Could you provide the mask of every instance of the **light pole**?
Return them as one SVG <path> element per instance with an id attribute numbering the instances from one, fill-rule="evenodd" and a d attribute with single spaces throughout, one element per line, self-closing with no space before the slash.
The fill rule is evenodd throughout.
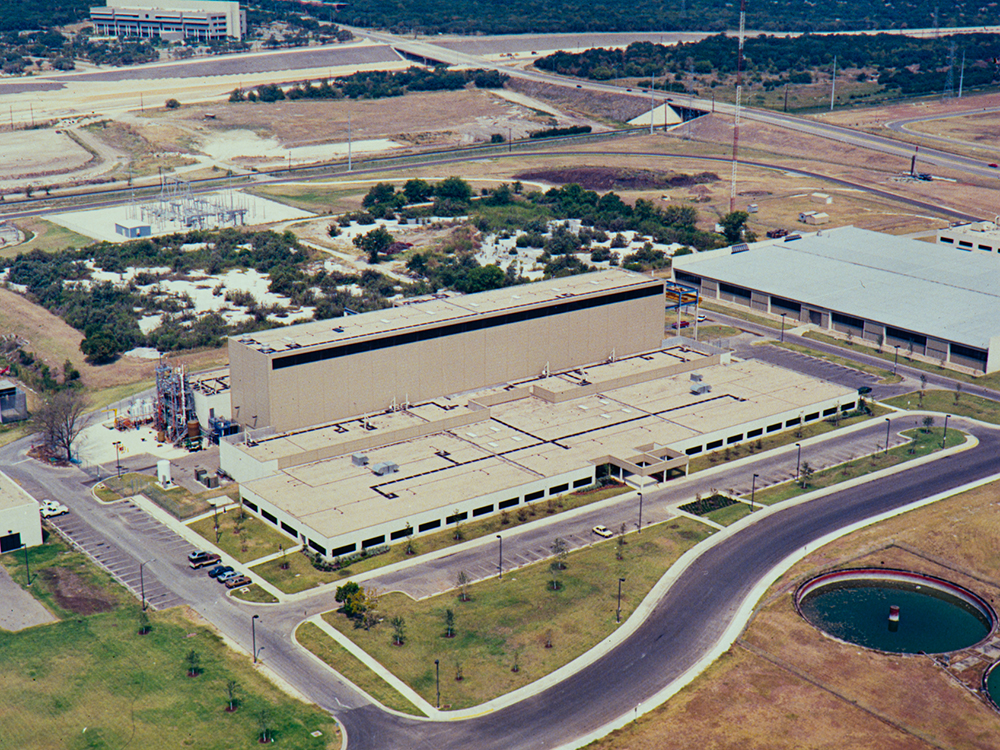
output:
<path id="1" fill-rule="evenodd" d="M 498 579 L 502 580 L 502 536 L 497 533 L 496 538 L 498 539 L 499 543 L 498 571 Z"/>
<path id="2" fill-rule="evenodd" d="M 889 418 L 885 418 L 886 426 L 886 445 L 884 455 L 888 456 L 887 455 L 888 450 L 889 446 L 890 432 L 890 427 L 891 423 Z"/>
<path id="3" fill-rule="evenodd" d="M 439 659 L 435 659 L 436 677 L 436 707 L 440 710 L 440 698 Z"/>
<path id="4" fill-rule="evenodd" d="M 139 564 L 140 579 L 141 595 L 142 609 L 144 612 L 147 608 L 147 605 L 144 592 L 144 585 L 143 568 L 145 564 L 155 561 L 155 559 L 144 561 Z"/>
<path id="5" fill-rule="evenodd" d="M 898 353 L 899 347 L 898 345 L 894 345 L 895 352 L 894 359 L 894 366 L 893 373 L 895 376 L 898 360 Z"/>
<path id="6" fill-rule="evenodd" d="M 116 474 L 119 479 L 121 475 L 120 459 L 121 445 L 121 441 L 114 441 L 113 444 L 116 449 Z"/>
<path id="7" fill-rule="evenodd" d="M 23 546 L 25 563 L 26 573 L 26 585 L 29 586 L 31 585 L 31 581 L 29 564 L 28 547 L 25 543 Z"/>
<path id="8" fill-rule="evenodd" d="M 750 508 L 752 513 L 754 509 L 755 485 L 756 480 L 760 474 L 754 473 L 752 479 L 751 499 Z"/>
<path id="9" fill-rule="evenodd" d="M 258 614 L 254 614 L 251 619 L 252 635 L 253 661 L 255 665 L 257 662 L 257 654 L 255 632 L 255 621 L 260 617 Z"/>
<path id="10" fill-rule="evenodd" d="M 785 318 L 788 313 L 781 313 L 781 331 L 780 342 L 783 343 L 783 339 L 785 326 Z"/>
<path id="11" fill-rule="evenodd" d="M 946 444 L 947 435 L 948 421 L 949 415 L 946 414 L 945 419 L 944 425 L 944 429 L 942 443 L 942 449 L 944 449 Z"/>
<path id="12" fill-rule="evenodd" d="M 620 623 L 621 601 L 621 595 L 622 583 L 624 583 L 626 579 L 624 578 L 618 578 L 618 598 L 617 602 L 616 623 Z"/>
<path id="13" fill-rule="evenodd" d="M 796 480 L 798 480 L 800 476 L 800 468 L 801 448 L 801 444 L 796 442 L 797 452 L 796 475 Z"/>
<path id="14" fill-rule="evenodd" d="M 643 496 L 641 491 L 638 492 L 639 502 L 639 511 L 638 518 L 637 533 L 641 533 L 642 517 Z"/>

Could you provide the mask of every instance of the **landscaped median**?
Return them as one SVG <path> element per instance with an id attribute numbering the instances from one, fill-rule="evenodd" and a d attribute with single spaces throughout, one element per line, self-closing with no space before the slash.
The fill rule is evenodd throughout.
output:
<path id="1" fill-rule="evenodd" d="M 930 390 L 922 392 L 914 392 L 887 399 L 885 403 L 900 409 L 930 411 L 945 413 L 954 416 L 963 416 L 993 424 L 1000 424 L 1000 402 L 994 401 L 971 394 L 964 394 L 960 391 Z"/>
<path id="2" fill-rule="evenodd" d="M 799 479 L 757 491 L 754 498 L 756 503 L 768 505 L 828 487 L 929 455 L 940 450 L 957 446 L 965 442 L 967 435 L 956 429 L 949 429 L 945 440 L 942 427 L 927 426 L 905 431 L 900 434 L 911 439 L 909 443 L 893 448 L 887 452 L 876 452 L 820 471 L 812 472 L 805 463 Z"/>
<path id="3" fill-rule="evenodd" d="M 289 554 L 284 558 L 268 561 L 252 568 L 252 572 L 260 576 L 285 593 L 297 593 L 318 586 L 343 580 L 377 568 L 412 559 L 418 555 L 430 553 L 476 539 L 507 531 L 523 524 L 600 501 L 632 490 L 620 483 L 604 487 L 585 488 L 581 490 L 523 506 L 512 512 L 503 512 L 485 519 L 452 526 L 439 532 L 420 536 L 408 542 L 403 541 L 389 547 L 387 552 L 362 558 L 334 570 L 325 571 L 315 568 L 310 558 L 301 553 Z"/>
<path id="4" fill-rule="evenodd" d="M 623 623 L 680 555 L 715 532 L 690 519 L 676 518 L 622 538 L 602 542 L 566 555 L 564 569 L 557 568 L 558 557 L 467 587 L 468 601 L 462 601 L 461 588 L 425 600 L 415 601 L 400 593 L 377 596 L 377 622 L 368 630 L 339 611 L 326 613 L 323 619 L 375 659 L 432 705 L 436 702 L 435 660 L 439 661 L 442 709 L 460 709 L 476 706 L 536 681 L 586 652 L 615 631 L 619 578 L 625 579 L 621 586 L 621 618 Z M 323 648 L 312 633 L 303 644 L 348 678 L 357 664 L 344 652 Z"/>

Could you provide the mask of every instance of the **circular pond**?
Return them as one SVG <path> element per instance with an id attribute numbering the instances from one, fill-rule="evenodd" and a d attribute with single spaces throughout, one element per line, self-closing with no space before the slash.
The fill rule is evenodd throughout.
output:
<path id="1" fill-rule="evenodd" d="M 984 688 L 995 708 L 1000 711 L 1000 662 L 995 662 L 986 673 L 984 677 Z"/>
<path id="2" fill-rule="evenodd" d="M 922 574 L 898 570 L 870 569 L 853 569 L 820 575 L 802 584 L 796 595 L 796 608 L 807 621 L 837 639 L 880 651 L 907 654 L 952 652 L 982 642 L 992 631 L 997 617 L 990 605 L 970 591 L 945 580 Z"/>

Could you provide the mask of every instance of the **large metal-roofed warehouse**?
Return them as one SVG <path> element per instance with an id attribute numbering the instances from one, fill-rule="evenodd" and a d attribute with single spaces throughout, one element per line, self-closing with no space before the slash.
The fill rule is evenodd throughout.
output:
<path id="1" fill-rule="evenodd" d="M 880 344 L 889 349 L 950 366 L 988 373 L 1000 370 L 1000 265 L 996 258 L 848 226 L 812 234 L 750 244 L 679 257 L 674 260 L 674 277 L 678 282 L 698 288 L 702 299 L 717 299 L 842 334 Z"/>
<path id="2" fill-rule="evenodd" d="M 233 418 L 251 429 L 268 426 L 280 431 L 378 412 L 411 403 L 657 349 L 663 338 L 664 282 L 619 269 L 407 305 L 351 316 L 275 329 L 229 339 Z"/>

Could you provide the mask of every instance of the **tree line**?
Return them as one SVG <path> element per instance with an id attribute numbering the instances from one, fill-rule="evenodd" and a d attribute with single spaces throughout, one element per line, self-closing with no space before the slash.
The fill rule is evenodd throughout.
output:
<path id="1" fill-rule="evenodd" d="M 502 88 L 509 77 L 499 72 L 480 69 L 461 71 L 449 70 L 445 65 L 427 69 L 413 66 L 404 71 L 364 71 L 328 80 L 300 83 L 287 88 L 274 84 L 263 85 L 249 91 L 235 89 L 230 93 L 229 102 L 258 101 L 267 103 L 284 100 L 315 99 L 373 99 L 402 96 L 408 92 L 425 91 L 458 90 L 464 88 L 471 82 L 478 88 Z"/>
<path id="2" fill-rule="evenodd" d="M 744 70 L 751 82 L 811 83 L 814 70 L 831 68 L 836 57 L 838 68 L 864 71 L 863 80 L 872 75 L 885 89 L 898 89 L 905 94 L 941 91 L 951 60 L 952 40 L 956 43 L 955 66 L 965 56 L 965 86 L 982 86 L 1000 83 L 1000 45 L 995 34 L 969 34 L 954 38 L 918 38 L 889 34 L 781 37 L 762 36 L 745 39 Z M 618 78 L 656 79 L 656 89 L 685 90 L 679 81 L 686 73 L 718 79 L 736 74 L 738 40 L 731 36 L 715 35 L 699 41 L 671 46 L 642 42 L 630 44 L 625 50 L 596 48 L 577 53 L 561 51 L 535 61 L 538 68 L 556 73 L 598 80 Z"/>

